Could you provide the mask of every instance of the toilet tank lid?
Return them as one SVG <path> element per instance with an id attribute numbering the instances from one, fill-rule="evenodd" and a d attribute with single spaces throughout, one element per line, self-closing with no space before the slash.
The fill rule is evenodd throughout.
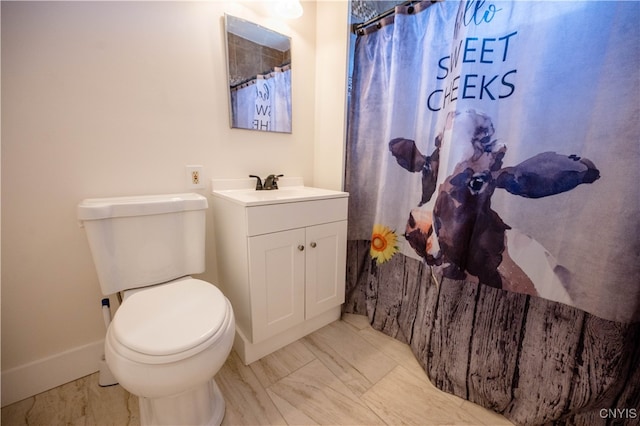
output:
<path id="1" fill-rule="evenodd" d="M 78 206 L 77 212 L 79 220 L 83 221 L 104 219 L 109 218 L 161 214 L 197 210 L 202 210 L 208 207 L 207 199 L 202 195 L 194 193 L 180 193 L 176 194 L 148 195 L 105 198 L 92 198 L 83 200 Z"/>

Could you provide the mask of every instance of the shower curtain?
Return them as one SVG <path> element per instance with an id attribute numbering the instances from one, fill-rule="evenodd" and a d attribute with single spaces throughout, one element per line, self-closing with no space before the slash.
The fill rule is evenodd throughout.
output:
<path id="1" fill-rule="evenodd" d="M 291 112 L 291 67 L 288 65 L 283 67 L 276 67 L 272 72 L 259 75 L 249 81 L 235 87 L 231 88 L 232 127 L 264 131 L 291 132 L 292 117 Z"/>
<path id="2" fill-rule="evenodd" d="M 575 424 L 633 423 L 640 419 L 640 210 L 640 29 L 640 6 L 637 2 L 579 1 L 564 2 L 467 0 L 397 6 L 395 16 L 384 18 L 378 25 L 359 30 L 354 56 L 347 145 L 346 189 L 350 192 L 346 312 L 366 314 L 375 328 L 408 343 L 433 383 L 441 389 L 501 413 L 518 424 L 568 423 Z"/>

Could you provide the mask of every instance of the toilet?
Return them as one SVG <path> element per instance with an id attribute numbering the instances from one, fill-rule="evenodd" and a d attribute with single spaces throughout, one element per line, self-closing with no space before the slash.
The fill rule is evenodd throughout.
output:
<path id="1" fill-rule="evenodd" d="M 139 397 L 141 425 L 219 425 L 224 417 L 225 404 L 214 377 L 229 355 L 235 335 L 235 322 L 231 304 L 218 288 L 190 275 L 205 272 L 205 218 L 208 205 L 206 198 L 198 194 L 187 193 L 129 197 L 85 199 L 78 206 L 78 218 L 85 229 L 103 295 L 120 293 L 122 301 L 108 328 L 105 343 L 105 357 L 112 374 L 126 390 Z"/>

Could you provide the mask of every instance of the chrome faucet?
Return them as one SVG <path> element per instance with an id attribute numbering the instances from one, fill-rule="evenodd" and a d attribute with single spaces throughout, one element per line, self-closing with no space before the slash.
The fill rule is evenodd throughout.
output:
<path id="1" fill-rule="evenodd" d="M 283 174 L 276 175 L 270 174 L 264 181 L 264 185 L 262 180 L 259 176 L 253 175 L 249 175 L 249 177 L 257 179 L 256 186 L 255 190 L 277 190 L 278 188 L 277 182 L 279 177 L 283 177 Z"/>

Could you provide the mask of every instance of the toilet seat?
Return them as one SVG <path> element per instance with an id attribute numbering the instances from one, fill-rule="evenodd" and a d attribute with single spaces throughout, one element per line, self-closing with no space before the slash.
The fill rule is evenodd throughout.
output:
<path id="1" fill-rule="evenodd" d="M 109 336 L 115 350 L 132 361 L 154 364 L 173 362 L 189 357 L 207 348 L 224 333 L 232 316 L 228 301 L 221 291 L 213 285 L 204 281 L 188 277 L 135 292 L 127 296 L 117 312 L 109 328 Z"/>

